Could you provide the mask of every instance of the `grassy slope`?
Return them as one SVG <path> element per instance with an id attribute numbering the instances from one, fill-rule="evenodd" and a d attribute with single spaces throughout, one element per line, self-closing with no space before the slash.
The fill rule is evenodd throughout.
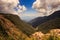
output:
<path id="1" fill-rule="evenodd" d="M 35 27 L 43 23 L 56 18 L 60 18 L 60 10 L 59 10 L 57 11 L 56 11 L 50 15 L 49 16 L 39 17 L 34 19 L 30 21 L 30 24 Z"/>
<path id="2" fill-rule="evenodd" d="M 2 15 L 4 15 L 4 17 L 10 20 L 12 20 L 10 21 L 18 27 L 16 28 L 18 28 L 23 32 L 28 35 L 29 35 L 35 32 L 35 29 L 31 26 L 28 24 L 24 22 L 16 15 L 8 14 L 4 14 L 0 13 Z"/>
<path id="3" fill-rule="evenodd" d="M 38 30 L 44 32 L 42 33 L 46 33 L 50 30 L 53 29 L 57 29 L 58 28 L 59 30 L 60 26 L 60 18 L 56 18 L 52 20 L 51 20 L 41 24 L 41 25 L 38 26 Z"/>
<path id="4" fill-rule="evenodd" d="M 17 28 L 16 27 L 11 21 L 7 19 L 0 15 L 0 40 L 22 40 L 26 38 L 30 38 L 20 30 Z"/>

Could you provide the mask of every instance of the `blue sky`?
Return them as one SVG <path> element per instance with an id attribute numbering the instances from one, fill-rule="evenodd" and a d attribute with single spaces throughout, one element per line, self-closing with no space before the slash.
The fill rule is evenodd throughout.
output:
<path id="1" fill-rule="evenodd" d="M 37 0 L 19 0 L 20 2 L 21 7 L 23 5 L 28 9 L 24 12 L 27 13 L 31 13 L 29 12 L 34 13 L 36 12 L 36 10 L 32 8 L 33 3 Z"/>
<path id="2" fill-rule="evenodd" d="M 27 9 L 27 10 L 21 13 L 20 17 L 22 20 L 29 21 L 37 17 L 41 17 L 40 13 L 34 9 L 32 8 L 33 4 L 36 0 L 20 0 L 20 4 L 21 6 L 24 5 Z"/>
<path id="3" fill-rule="evenodd" d="M 50 13 L 47 14 L 46 12 L 46 15 L 43 14 L 45 13 L 38 12 L 40 9 L 37 8 L 38 10 L 33 9 L 32 7 L 34 2 L 37 2 L 36 0 L 20 0 L 20 5 L 22 6 L 23 5 L 28 9 L 25 11 L 20 15 L 22 20 L 27 20 L 28 21 L 33 19 L 37 17 L 41 17 L 48 15 L 52 14 Z M 50 10 L 51 6 L 52 5 L 54 6 L 56 4 L 54 4 L 50 4 L 46 6 L 50 9 L 48 11 Z M 42 11 L 44 12 L 44 10 L 41 10 Z M 38 3 L 39 2 L 41 1 L 38 1 Z M 37 6 L 39 5 L 34 5 Z M 51 2 L 51 1 L 50 0 L 50 2 Z M 43 2 L 42 1 L 42 3 L 43 3 Z M 45 7 L 44 6 L 44 8 L 45 8 Z M 53 9 L 51 9 L 51 10 L 52 10 Z M 50 8 L 49 8 L 49 7 L 50 7 Z"/>
<path id="4" fill-rule="evenodd" d="M 22 5 L 26 6 L 26 8 L 30 9 L 31 8 L 34 1 L 37 1 L 35 0 L 20 0 L 20 5 Z"/>
<path id="5" fill-rule="evenodd" d="M 37 11 L 32 8 L 33 3 L 37 0 L 20 0 L 20 5 L 24 5 L 27 9 L 26 11 L 22 13 L 20 17 L 21 17 L 22 20 L 29 21 L 32 19 L 36 18 L 35 14 L 37 14 Z"/>

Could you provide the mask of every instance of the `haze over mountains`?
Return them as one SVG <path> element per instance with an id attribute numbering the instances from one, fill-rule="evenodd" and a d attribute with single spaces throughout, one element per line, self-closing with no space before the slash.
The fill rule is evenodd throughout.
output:
<path id="1" fill-rule="evenodd" d="M 41 24 L 50 20 L 52 20 L 56 18 L 60 18 L 60 10 L 58 11 L 57 11 L 52 14 L 48 16 L 40 17 L 34 19 L 29 22 L 31 25 L 35 27 Z"/>

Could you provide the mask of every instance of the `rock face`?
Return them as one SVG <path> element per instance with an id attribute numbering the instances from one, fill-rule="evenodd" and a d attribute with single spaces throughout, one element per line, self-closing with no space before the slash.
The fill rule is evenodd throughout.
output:
<path id="1" fill-rule="evenodd" d="M 34 19 L 29 22 L 32 26 L 36 27 L 41 24 L 48 21 L 56 18 L 60 18 L 60 10 L 58 11 L 57 11 L 50 15 L 51 16 L 39 17 Z"/>

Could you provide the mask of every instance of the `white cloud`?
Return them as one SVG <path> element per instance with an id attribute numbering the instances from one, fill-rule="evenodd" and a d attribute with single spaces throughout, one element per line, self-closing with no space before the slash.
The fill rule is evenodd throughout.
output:
<path id="1" fill-rule="evenodd" d="M 45 16 L 41 13 L 34 13 L 36 14 L 32 13 L 27 13 L 25 14 L 20 14 L 21 18 L 22 16 L 26 17 L 24 16 L 33 17 L 41 17 Z"/>
<path id="2" fill-rule="evenodd" d="M 37 11 L 42 13 L 44 15 L 48 15 L 53 14 L 49 12 L 53 12 L 59 9 L 60 7 L 59 8 L 60 4 L 60 0 L 36 0 L 33 4 L 32 8 L 36 9 Z"/>
<path id="3" fill-rule="evenodd" d="M 27 10 L 25 6 L 24 5 L 22 6 L 19 5 L 18 8 L 18 13 L 22 12 L 26 10 Z"/>
<path id="4" fill-rule="evenodd" d="M 26 10 L 26 7 L 24 6 L 19 5 L 19 0 L 0 0 L 0 12 L 9 13 L 17 15 L 20 15 L 17 13 L 20 13 Z M 15 10 L 16 9 L 18 10 Z"/>
<path id="5" fill-rule="evenodd" d="M 21 15 L 20 13 L 20 18 L 25 21 L 27 22 L 37 17 L 43 17 L 44 15 L 43 16 L 41 12 L 41 14 L 39 13 L 34 13 L 36 14 L 32 13 L 22 13 Z"/>

